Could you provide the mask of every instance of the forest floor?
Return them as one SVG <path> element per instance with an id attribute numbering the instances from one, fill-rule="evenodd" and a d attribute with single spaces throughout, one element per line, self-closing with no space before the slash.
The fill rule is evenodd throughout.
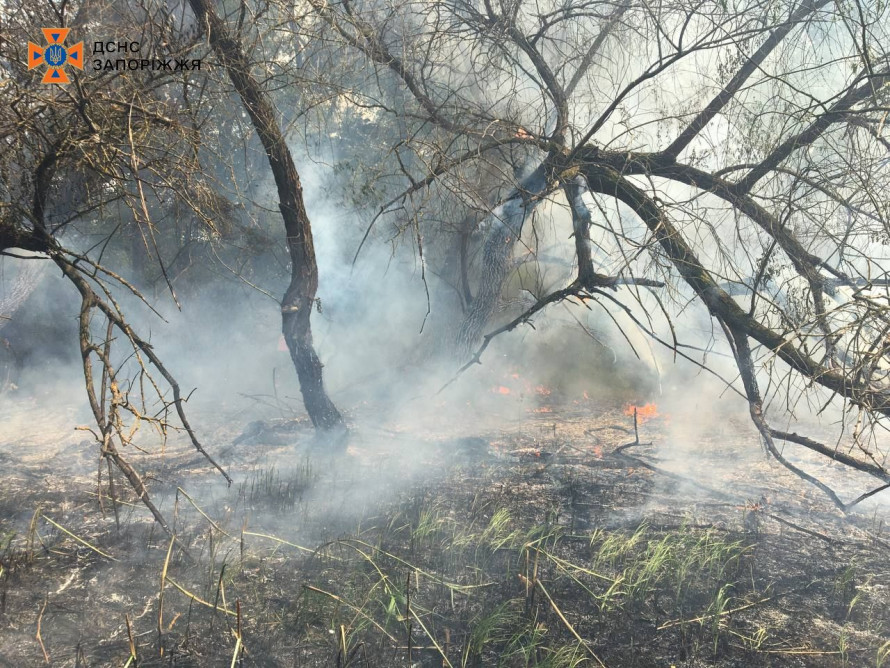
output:
<path id="1" fill-rule="evenodd" d="M 845 518 L 815 489 L 763 457 L 748 425 L 724 419 L 683 445 L 667 415 L 641 415 L 638 445 L 626 407 L 597 400 L 580 406 L 552 395 L 505 424 L 442 417 L 421 429 L 390 420 L 372 429 L 369 406 L 353 411 L 354 428 L 345 454 L 327 455 L 304 420 L 220 423 L 206 444 L 237 482 L 228 488 L 204 461 L 174 438 L 164 453 L 132 454 L 177 536 L 172 542 L 117 479 L 118 520 L 108 497 L 107 473 L 98 487 L 95 445 L 71 443 L 55 436 L 77 416 L 59 414 L 50 422 L 39 404 L 16 408 L 20 437 L 0 444 L 0 666 L 506 666 L 641 666 L 890 666 L 890 537 L 884 529 L 886 507 L 872 501 Z M 807 460 L 809 468 L 828 480 L 842 475 L 830 466 Z"/>

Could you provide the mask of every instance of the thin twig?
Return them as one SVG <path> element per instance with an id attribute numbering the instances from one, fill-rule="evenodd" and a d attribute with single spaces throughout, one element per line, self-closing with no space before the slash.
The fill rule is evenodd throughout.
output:
<path id="1" fill-rule="evenodd" d="M 114 557 L 106 553 L 73 533 L 44 514 L 40 513 L 42 517 L 51 524 L 79 543 L 83 545 L 92 551 L 112 561 L 118 561 Z"/>
<path id="2" fill-rule="evenodd" d="M 180 585 L 171 578 L 167 577 L 165 581 L 195 602 L 206 607 L 222 612 L 230 616 L 236 616 L 235 612 L 228 610 L 224 608 L 220 608 L 200 598 Z"/>
<path id="3" fill-rule="evenodd" d="M 199 507 L 189 494 L 184 491 L 181 487 L 177 487 L 177 492 L 181 493 L 191 504 L 198 512 L 203 517 L 211 524 L 211 526 L 224 535 L 230 538 L 233 537 L 224 530 L 210 517 Z"/>
<path id="4" fill-rule="evenodd" d="M 45 599 L 37 620 L 36 638 L 39 643 L 44 656 L 45 662 L 48 664 L 52 663 L 43 642 L 41 633 L 42 619 L 48 600 L 46 597 Z"/>
<path id="5" fill-rule="evenodd" d="M 398 640 L 383 628 L 380 624 L 370 617 L 360 609 L 351 604 L 341 597 L 337 595 L 307 584 L 303 584 L 304 589 L 318 593 L 328 597 L 346 606 L 355 612 L 360 616 L 373 625 L 394 643 L 398 643 Z"/>
<path id="6" fill-rule="evenodd" d="M 592 649 L 587 642 L 584 641 L 562 612 L 548 592 L 543 583 L 540 579 L 535 578 L 535 583 L 546 597 L 554 611 L 570 632 L 578 641 L 601 668 L 606 668 L 606 664 L 602 661 Z"/>

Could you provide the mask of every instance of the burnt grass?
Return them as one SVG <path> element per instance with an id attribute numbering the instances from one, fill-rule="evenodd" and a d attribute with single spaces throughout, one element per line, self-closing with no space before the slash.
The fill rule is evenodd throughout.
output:
<path id="1" fill-rule="evenodd" d="M 661 427 L 657 418 L 641 428 L 643 444 L 621 448 L 633 440 L 632 423 L 617 407 L 602 407 L 594 414 L 559 408 L 531 414 L 514 426 L 482 433 L 355 430 L 347 452 L 329 456 L 302 422 L 284 421 L 249 426 L 233 425 L 219 435 L 218 455 L 238 482 L 228 489 L 186 448 L 135 460 L 150 473 L 153 491 L 177 534 L 172 542 L 116 479 L 120 500 L 115 521 L 106 472 L 100 486 L 86 445 L 82 475 L 55 470 L 58 459 L 26 460 L 4 447 L 0 507 L 0 666 L 549 666 L 890 666 L 890 618 L 887 551 L 879 510 L 842 517 L 804 483 L 757 457 L 738 459 L 738 445 L 704 444 L 710 458 L 726 467 L 706 481 L 665 465 L 657 446 Z"/>

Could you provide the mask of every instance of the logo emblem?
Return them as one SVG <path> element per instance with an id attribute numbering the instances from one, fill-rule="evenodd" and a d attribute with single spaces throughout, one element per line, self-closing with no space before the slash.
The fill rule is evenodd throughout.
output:
<path id="1" fill-rule="evenodd" d="M 43 28 L 42 32 L 46 41 L 46 46 L 41 46 L 28 41 L 28 69 L 30 70 L 44 64 L 47 68 L 40 83 L 46 84 L 66 84 L 71 82 L 63 69 L 65 65 L 70 65 L 76 69 L 83 70 L 83 42 L 79 42 L 71 47 L 65 47 L 64 42 L 70 31 L 70 28 Z"/>

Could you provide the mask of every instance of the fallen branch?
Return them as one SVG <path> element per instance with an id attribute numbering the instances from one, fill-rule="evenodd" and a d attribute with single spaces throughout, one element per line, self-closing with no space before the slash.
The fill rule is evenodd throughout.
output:
<path id="1" fill-rule="evenodd" d="M 808 529 L 771 513 L 765 513 L 766 516 L 788 527 L 827 542 L 828 544 L 835 545 L 840 542 L 816 531 Z"/>
<path id="2" fill-rule="evenodd" d="M 51 662 L 43 641 L 41 631 L 42 621 L 43 615 L 47 605 L 48 600 L 46 597 L 45 599 L 37 620 L 37 627 L 35 637 L 39 644 L 42 651 L 46 663 L 50 664 Z"/>
<path id="3" fill-rule="evenodd" d="M 442 649 L 414 609 L 411 609 L 411 614 L 421 627 L 427 636 L 433 644 L 443 660 L 443 664 L 449 668 L 454 668 Z M 409 655 L 410 653 L 410 645 L 409 647 Z"/>
<path id="4" fill-rule="evenodd" d="M 717 490 L 702 484 L 692 478 L 671 472 L 647 462 L 641 459 L 625 453 L 624 450 L 644 444 L 636 442 L 629 442 L 615 449 L 614 454 L 651 471 L 656 472 L 666 477 L 695 486 L 717 497 L 733 501 L 737 503 L 741 502 L 741 498 L 728 493 Z"/>

